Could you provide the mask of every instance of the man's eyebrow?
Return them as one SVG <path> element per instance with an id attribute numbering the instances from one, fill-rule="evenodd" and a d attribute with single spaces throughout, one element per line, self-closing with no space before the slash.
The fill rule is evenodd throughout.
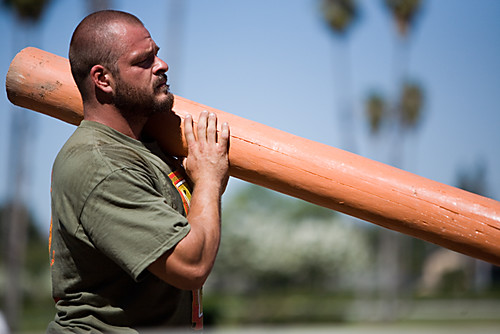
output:
<path id="1" fill-rule="evenodd" d="M 147 55 L 151 54 L 151 53 L 156 55 L 159 51 L 160 50 L 160 46 L 159 48 L 155 43 L 152 48 L 148 48 L 147 51 L 145 51 L 144 50 L 143 55 Z"/>
<path id="2" fill-rule="evenodd" d="M 140 51 L 135 54 L 134 59 L 138 59 L 143 57 L 148 56 L 152 54 L 157 54 L 160 48 L 158 46 L 154 45 L 154 46 L 144 50 Z"/>

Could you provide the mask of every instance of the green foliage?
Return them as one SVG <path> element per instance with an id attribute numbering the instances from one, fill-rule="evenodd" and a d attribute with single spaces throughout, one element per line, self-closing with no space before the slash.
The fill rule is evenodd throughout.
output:
<path id="1" fill-rule="evenodd" d="M 391 112 L 389 108 L 389 104 L 385 99 L 383 95 L 379 93 L 371 93 L 365 101 L 365 113 L 372 135 L 376 135 L 380 133 L 384 125 L 393 122 L 405 130 L 415 130 L 422 120 L 424 102 L 425 98 L 422 87 L 417 82 L 405 81 L 401 88 L 401 93 L 398 100 L 398 107 Z"/>
<path id="2" fill-rule="evenodd" d="M 420 8 L 421 2 L 420 0 L 385 0 L 385 4 L 391 12 L 397 24 L 399 33 L 405 37 L 409 29 L 409 26 L 413 23 L 415 18 L 418 13 Z"/>
<path id="3" fill-rule="evenodd" d="M 379 133 L 386 116 L 386 103 L 382 95 L 378 93 L 371 93 L 365 103 L 365 113 L 369 123 L 371 132 L 374 135 Z"/>
<path id="4" fill-rule="evenodd" d="M 285 195 L 281 194 L 259 186 L 249 184 L 232 198 L 224 212 L 224 214 L 230 217 L 234 215 L 238 216 L 243 210 L 248 210 L 249 212 L 258 213 L 265 215 L 275 212 L 279 212 L 283 215 L 283 219 L 293 223 L 304 218 L 333 218 L 338 214 L 334 211 Z"/>
<path id="5" fill-rule="evenodd" d="M 323 0 L 321 6 L 322 11 L 325 19 L 329 26 L 335 33 L 344 34 L 358 16 L 358 8 L 356 2 L 353 0 Z"/>
<path id="6" fill-rule="evenodd" d="M 26 20 L 37 21 L 40 17 L 45 7 L 51 0 L 2 0 L 3 5 L 14 8 L 16 12 L 21 19 Z"/>
<path id="7" fill-rule="evenodd" d="M 349 286 L 354 282 L 351 276 L 365 269 L 370 261 L 370 253 L 367 242 L 359 226 L 343 222 L 335 212 L 300 200 L 278 194 L 260 187 L 251 185 L 227 203 L 228 210 L 224 210 L 221 246 L 215 267 L 209 280 L 213 290 L 235 291 L 284 290 L 293 288 L 336 291 Z"/>
<path id="8" fill-rule="evenodd" d="M 415 129 L 421 121 L 422 117 L 422 112 L 424 99 L 424 95 L 421 86 L 416 83 L 412 82 L 408 82 L 403 85 L 403 90 L 400 99 L 400 112 L 401 122 L 403 126 L 409 129 Z"/>
<path id="9" fill-rule="evenodd" d="M 351 298 L 325 293 L 303 293 L 295 291 L 287 294 L 277 293 L 269 291 L 265 293 L 255 293 L 242 295 L 232 294 L 209 294 L 204 299 L 204 321 L 207 326 L 228 325 L 244 326 L 250 324 L 289 324 L 338 323 L 346 321 L 346 312 L 349 308 Z"/>
<path id="10" fill-rule="evenodd" d="M 28 226 L 27 233 L 27 241 L 24 260 L 24 267 L 22 268 L 20 289 L 22 290 L 23 304 L 21 313 L 20 330 L 32 330 L 43 331 L 54 315 L 53 301 L 51 297 L 51 292 L 49 268 L 49 260 L 46 237 L 42 235 L 36 226 L 33 218 L 25 207 L 22 207 L 22 216 L 26 218 Z M 5 277 L 7 268 L 5 258 L 9 251 L 5 246 L 7 243 L 9 213 L 13 205 L 7 204 L 0 208 L 0 239 L 2 242 L 2 255 L 0 258 L 0 299 L 3 299 L 5 292 L 8 288 Z"/>

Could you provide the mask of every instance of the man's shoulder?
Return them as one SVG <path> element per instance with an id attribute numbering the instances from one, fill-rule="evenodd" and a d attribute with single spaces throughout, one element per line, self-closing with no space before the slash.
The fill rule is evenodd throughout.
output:
<path id="1" fill-rule="evenodd" d="M 87 122 L 77 128 L 61 149 L 55 160 L 53 167 L 53 178 L 67 181 L 75 178 L 93 180 L 92 184 L 98 182 L 114 172 L 125 170 L 131 170 L 149 175 L 158 175 L 170 172 L 172 168 L 169 163 L 159 157 L 141 142 L 130 138 L 110 128 L 94 122 Z"/>
<path id="2" fill-rule="evenodd" d="M 56 164 L 61 163 L 68 167 L 75 170 L 88 169 L 96 169 L 102 167 L 107 167 L 111 170 L 124 167 L 120 164 L 136 164 L 136 162 L 145 159 L 144 155 L 147 153 L 140 145 L 104 125 L 93 122 L 86 122 L 79 126 L 63 146 L 56 158 Z"/>
<path id="3" fill-rule="evenodd" d="M 54 164 L 54 172 L 59 171 L 59 169 L 67 169 L 79 173 L 81 173 L 87 169 L 96 167 L 95 164 L 100 162 L 97 156 L 98 152 L 97 148 L 100 147 L 97 144 L 98 140 L 92 130 L 85 128 L 78 127 L 62 147 L 56 157 Z"/>

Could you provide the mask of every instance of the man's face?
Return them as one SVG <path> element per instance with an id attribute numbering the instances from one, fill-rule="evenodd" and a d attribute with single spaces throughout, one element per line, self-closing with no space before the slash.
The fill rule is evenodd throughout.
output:
<path id="1" fill-rule="evenodd" d="M 123 54 L 118 59 L 116 66 L 118 70 L 114 75 L 115 82 L 113 102 L 118 109 L 128 116 L 148 116 L 154 113 L 171 111 L 173 105 L 174 97 L 172 93 L 170 93 L 166 73 L 168 69 L 168 65 L 156 56 L 159 49 L 151 38 L 148 31 L 141 25 L 122 24 L 118 33 L 120 35 L 123 49 Z"/>

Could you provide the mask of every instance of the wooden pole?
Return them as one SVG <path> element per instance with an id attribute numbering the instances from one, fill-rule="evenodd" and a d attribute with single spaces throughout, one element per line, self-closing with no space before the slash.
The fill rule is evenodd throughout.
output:
<path id="1" fill-rule="evenodd" d="M 146 125 L 146 129 L 166 150 L 176 155 L 184 155 L 186 150 L 182 137 L 182 120 L 188 112 L 196 118 L 201 110 L 216 111 L 221 121 L 228 121 L 231 129 L 230 158 L 230 172 L 232 176 L 299 198 L 318 205 L 342 212 L 390 229 L 413 236 L 500 266 L 500 202 L 424 178 L 414 174 L 335 148 L 289 134 L 197 103 L 176 95 L 174 113 L 158 115 Z M 11 102 L 19 106 L 32 109 L 76 125 L 81 121 L 83 112 L 81 98 L 73 81 L 67 59 L 33 48 L 26 48 L 19 53 L 11 63 L 6 82 L 7 93 Z"/>

